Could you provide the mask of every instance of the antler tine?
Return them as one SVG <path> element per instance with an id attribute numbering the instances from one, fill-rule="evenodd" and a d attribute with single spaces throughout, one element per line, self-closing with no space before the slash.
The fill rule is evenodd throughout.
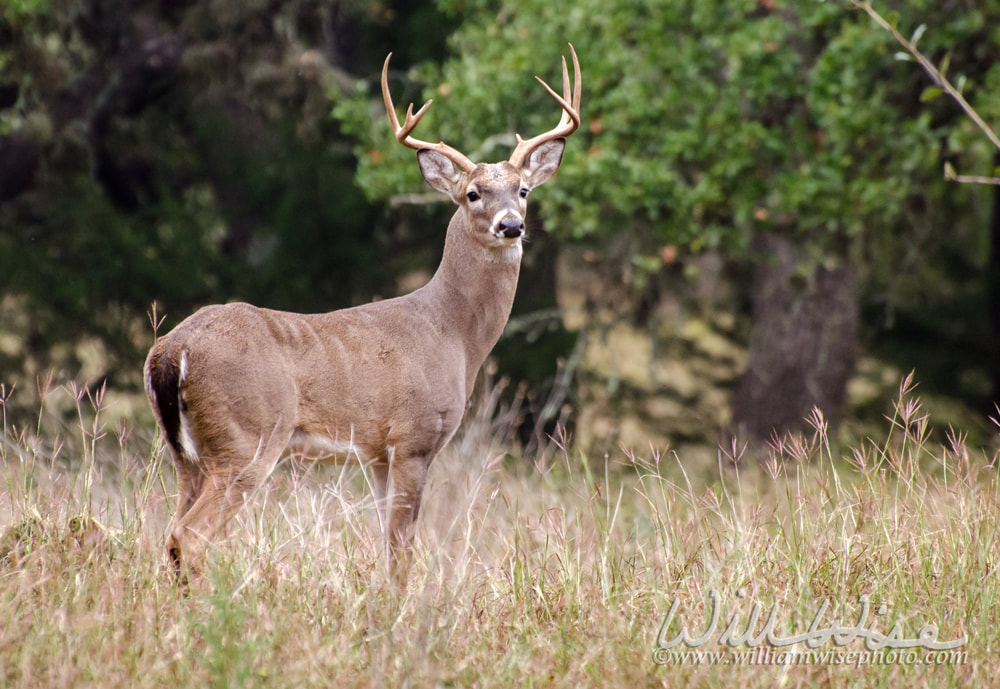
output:
<path id="1" fill-rule="evenodd" d="M 571 94 L 569 77 L 565 55 L 561 57 L 562 64 L 563 88 L 564 98 L 568 98 Z"/>
<path id="2" fill-rule="evenodd" d="M 574 77 L 576 81 L 575 86 L 573 100 L 574 110 L 579 112 L 581 104 L 582 88 L 582 80 L 580 77 L 580 68 L 577 56 L 571 44 L 570 45 L 574 67 Z"/>
<path id="3" fill-rule="evenodd" d="M 581 72 L 577 55 L 573 46 L 569 43 L 574 69 L 574 84 L 571 92 L 567 64 L 564 56 L 562 60 L 563 78 L 563 96 L 558 95 L 541 77 L 535 77 L 551 97 L 561 105 L 562 111 L 559 122 L 554 129 L 527 140 L 523 140 L 520 135 L 516 135 L 518 144 L 508 161 L 516 167 L 521 167 L 529 155 L 539 146 L 554 139 L 569 136 L 580 126 L 580 117 L 579 112 L 582 93 L 582 85 Z"/>
<path id="4" fill-rule="evenodd" d="M 442 142 L 436 143 L 430 143 L 415 138 L 410 135 L 434 100 L 428 100 L 417 112 L 413 114 L 413 102 L 408 105 L 404 123 L 401 127 L 389 92 L 388 83 L 388 66 L 392 53 L 388 53 L 383 66 L 381 81 L 383 99 L 388 117 L 393 127 L 395 136 L 398 142 L 410 148 L 417 150 L 433 150 L 445 156 L 463 170 L 470 173 L 476 165 L 469 158 L 459 151 Z"/>

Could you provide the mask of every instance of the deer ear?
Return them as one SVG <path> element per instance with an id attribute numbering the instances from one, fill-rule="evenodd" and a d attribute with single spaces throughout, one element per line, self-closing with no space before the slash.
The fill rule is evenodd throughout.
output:
<path id="1" fill-rule="evenodd" d="M 424 179 L 434 188 L 456 199 L 464 191 L 465 181 L 465 173 L 461 170 L 447 157 L 436 151 L 428 149 L 418 151 L 418 163 Z"/>
<path id="2" fill-rule="evenodd" d="M 532 187 L 540 185 L 550 179 L 560 166 L 566 142 L 566 138 L 556 138 L 537 147 L 528 157 L 521 170 Z"/>

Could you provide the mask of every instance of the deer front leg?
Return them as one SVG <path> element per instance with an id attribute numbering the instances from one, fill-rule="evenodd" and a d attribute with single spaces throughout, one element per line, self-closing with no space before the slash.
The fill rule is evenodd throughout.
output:
<path id="1" fill-rule="evenodd" d="M 387 480 L 384 514 L 387 513 L 386 547 L 390 578 L 395 585 L 405 592 L 409 570 L 412 562 L 412 548 L 423 489 L 425 484 L 430 460 L 419 456 L 413 457 L 396 457 L 386 466 Z"/>
<path id="2" fill-rule="evenodd" d="M 389 503 L 388 490 L 389 464 L 385 462 L 377 462 L 371 465 L 372 475 L 370 483 L 373 493 L 375 507 L 377 512 L 378 524 L 382 538 L 382 546 L 384 561 L 388 567 L 389 558 L 388 523 Z"/>

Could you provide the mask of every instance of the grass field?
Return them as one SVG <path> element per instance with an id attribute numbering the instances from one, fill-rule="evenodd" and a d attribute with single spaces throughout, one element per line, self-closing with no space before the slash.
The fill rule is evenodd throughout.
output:
<path id="1" fill-rule="evenodd" d="M 492 420 L 487 399 L 432 467 L 407 596 L 386 585 L 375 513 L 362 469 L 283 465 L 211 552 L 204 579 L 179 587 L 163 566 L 162 541 L 174 501 L 173 471 L 149 425 L 104 427 L 105 401 L 73 389 L 54 391 L 79 403 L 79 418 L 68 425 L 43 413 L 30 429 L 15 428 L 5 417 L 0 460 L 0 687 L 310 687 L 616 687 L 661 686 L 758 687 L 997 686 L 1000 681 L 1000 584 L 997 577 L 1000 492 L 993 451 L 968 449 L 959 433 L 934 434 L 906 382 L 881 437 L 837 450 L 817 413 L 810 435 L 777 442 L 768 461 L 732 463 L 740 448 L 721 449 L 715 466 L 685 466 L 685 457 L 654 448 L 630 448 L 608 458 L 587 457 L 555 441 L 544 458 L 517 458 L 497 441 L 506 416 Z M 938 642 L 967 639 L 950 651 L 894 647 L 931 641 L 931 623 Z M 667 648 L 682 629 L 706 642 Z M 814 647 L 774 640 L 812 631 Z M 865 645 L 886 642 L 879 634 L 892 637 L 880 656 Z"/>

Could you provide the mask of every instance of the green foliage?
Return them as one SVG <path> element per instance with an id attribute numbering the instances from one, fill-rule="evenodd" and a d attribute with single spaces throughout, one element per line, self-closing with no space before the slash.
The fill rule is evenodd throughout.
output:
<path id="1" fill-rule="evenodd" d="M 6 277 L 8 289 L 22 291 L 32 297 L 34 335 L 51 342 L 62 341 L 79 332 L 79 314 L 101 314 L 101 333 L 121 345 L 129 324 L 118 320 L 126 313 L 139 313 L 152 302 L 163 284 L 182 292 L 200 284 L 199 291 L 206 289 L 203 271 L 219 255 L 209 245 L 207 228 L 210 217 L 196 202 L 186 206 L 166 199 L 154 212 L 122 217 L 83 177 L 73 179 L 64 191 L 75 203 L 52 205 L 42 224 L 26 224 L 0 236 L 0 269 Z M 80 230 L 101 227 L 100 233 Z"/>
<path id="2" fill-rule="evenodd" d="M 0 196 L 0 269 L 3 295 L 15 295 L 31 314 L 28 332 L 18 334 L 27 350 L 0 354 L 0 369 L 18 369 L 20 360 L 88 334 L 101 337 L 113 358 L 105 369 L 134 382 L 139 354 L 149 337 L 144 315 L 155 300 L 168 328 L 203 303 L 241 299 L 276 308 L 316 311 L 354 304 L 382 291 L 392 262 L 382 259 L 386 243 L 395 239 L 353 182 L 356 164 L 349 143 L 327 113 L 326 100 L 348 68 L 367 69 L 368 56 L 356 57 L 355 34 L 378 44 L 394 33 L 430 23 L 437 14 L 432 5 L 396 8 L 393 3 L 359 2 L 333 17 L 324 0 L 310 0 L 276 10 L 265 3 L 198 2 L 175 6 L 111 1 L 103 3 L 3 3 L 0 16 L 0 155 L 13 151 L 23 158 L 0 168 L 0 181 L 26 179 L 24 187 Z M 441 51 L 441 42 L 424 40 L 402 53 L 429 60 Z M 336 32 L 340 51 L 316 49 Z"/>
<path id="3" fill-rule="evenodd" d="M 19 25 L 22 21 L 35 15 L 46 13 L 50 10 L 50 0 L 4 0 L 3 4 L 0 4 L 0 19 L 5 20 L 15 27 Z"/>
<path id="4" fill-rule="evenodd" d="M 466 151 L 476 151 L 486 138 L 499 132 L 534 132 L 553 125 L 559 111 L 529 76 L 536 73 L 557 84 L 556 62 L 570 40 L 580 55 L 584 75 L 583 126 L 570 143 L 558 184 L 545 191 L 543 213 L 547 227 L 564 237 L 605 237 L 627 229 L 650 241 L 742 251 L 755 231 L 805 232 L 821 251 L 853 235 L 905 231 L 904 207 L 914 196 L 940 187 L 941 156 L 964 152 L 965 146 L 942 148 L 942 140 L 964 126 L 958 112 L 928 111 L 918 97 L 925 87 L 911 65 L 894 60 L 892 38 L 838 3 L 801 0 L 779 4 L 752 0 L 580 2 L 569 8 L 540 0 L 519 0 L 497 12 L 491 3 L 440 2 L 445 12 L 464 12 L 464 22 L 451 40 L 453 57 L 442 65 L 422 64 L 406 72 L 407 80 L 428 84 L 423 97 L 437 99 L 420 128 L 427 136 L 440 137 Z M 420 187 L 415 172 L 400 173 L 400 155 L 382 119 L 372 130 L 358 103 L 339 104 L 334 113 L 364 142 L 359 180 L 371 197 L 382 197 Z M 985 47 L 964 48 L 1000 10 L 994 1 L 971 10 L 944 10 L 919 2 L 904 11 L 929 23 L 922 45 L 933 52 L 954 46 L 953 65 L 979 72 L 994 65 L 978 62 Z M 396 79 L 397 107 L 417 97 Z M 480 152 L 492 161 L 506 155 L 506 147 Z M 363 86 L 355 97 L 363 101 L 375 95 Z M 981 167 L 982 150 L 972 159 Z"/>
<path id="5" fill-rule="evenodd" d="M 583 70 L 583 126 L 570 140 L 557 183 L 542 188 L 535 200 L 546 229 L 562 240 L 583 239 L 595 246 L 628 234 L 637 286 L 663 267 L 661 247 L 673 244 L 683 256 L 708 248 L 745 261 L 754 235 L 777 232 L 803 248 L 811 267 L 850 263 L 858 272 L 867 323 L 866 340 L 905 319 L 919 321 L 919 341 L 947 340 L 951 352 L 958 340 L 972 352 L 964 361 L 986 361 L 985 278 L 990 190 L 947 182 L 941 173 L 945 162 L 968 174 L 991 174 L 995 151 L 951 99 L 935 97 L 934 85 L 916 63 L 897 59 L 900 48 L 890 35 L 846 2 L 743 0 L 581 0 L 570 5 L 535 0 L 458 2 L 438 0 L 443 11 L 463 19 L 450 41 L 451 57 L 441 64 L 394 61 L 391 83 L 398 111 L 411 101 L 435 100 L 417 135 L 444 140 L 479 159 L 494 161 L 507 156 L 514 131 L 529 135 L 553 126 L 559 109 L 530 77 L 535 74 L 558 86 L 558 60 L 573 42 Z M 906 37 L 916 34 L 921 50 L 944 69 L 988 122 L 1000 123 L 1000 1 L 956 5 L 928 2 L 892 3 L 888 10 Z M 382 113 L 374 76 L 351 98 L 337 103 L 333 113 L 359 142 L 359 183 L 374 200 L 424 189 L 409 153 L 395 144 Z M 955 386 L 954 360 L 927 377 Z M 947 359 L 938 350 L 921 361 L 931 367 Z M 482 147 L 504 133 L 503 145 Z M 964 377 L 985 380 L 981 369 Z"/>

